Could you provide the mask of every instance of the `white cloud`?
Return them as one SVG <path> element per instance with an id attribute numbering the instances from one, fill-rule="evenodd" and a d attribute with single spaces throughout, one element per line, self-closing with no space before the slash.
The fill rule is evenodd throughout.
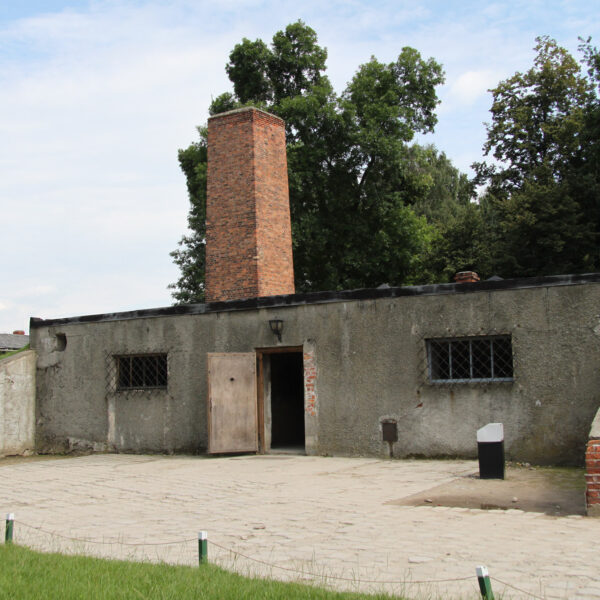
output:
<path id="1" fill-rule="evenodd" d="M 501 78 L 501 73 L 496 72 L 488 69 L 482 70 L 473 70 L 464 72 L 455 80 L 450 85 L 449 96 L 451 100 L 462 104 L 471 105 L 475 102 L 488 94 L 488 90 L 497 85 Z"/>

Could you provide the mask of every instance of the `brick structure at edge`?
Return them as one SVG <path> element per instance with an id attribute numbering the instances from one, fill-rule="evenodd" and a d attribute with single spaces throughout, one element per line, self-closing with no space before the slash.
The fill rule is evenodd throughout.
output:
<path id="1" fill-rule="evenodd" d="M 590 439 L 587 444 L 585 461 L 586 465 L 586 503 L 588 515 L 593 516 L 600 516 L 600 439 Z"/>
<path id="2" fill-rule="evenodd" d="M 208 120 L 208 152 L 206 230 L 206 302 L 295 293 L 284 122 L 276 116 L 254 108 L 244 108 L 213 116 Z"/>

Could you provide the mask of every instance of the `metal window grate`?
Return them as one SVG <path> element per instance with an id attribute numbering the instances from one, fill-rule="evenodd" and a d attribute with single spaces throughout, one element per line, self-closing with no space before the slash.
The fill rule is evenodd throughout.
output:
<path id="1" fill-rule="evenodd" d="M 513 365 L 512 344 L 510 336 L 487 336 L 482 337 L 443 339 L 433 339 L 427 340 L 427 347 L 429 374 L 430 381 L 435 382 L 502 381 L 513 381 Z"/>
<path id="2" fill-rule="evenodd" d="M 167 359 L 167 354 L 148 354 L 144 355 L 134 355 L 114 356 L 114 362 L 116 386 L 117 391 L 121 391 L 141 389 L 166 389 L 168 380 Z"/>

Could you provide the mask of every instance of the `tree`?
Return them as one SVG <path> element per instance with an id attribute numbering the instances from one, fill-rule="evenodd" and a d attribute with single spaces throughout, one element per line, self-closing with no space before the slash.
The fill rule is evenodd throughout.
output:
<path id="1" fill-rule="evenodd" d="M 252 41 L 245 39 L 232 50 L 226 70 L 233 85 L 233 92 L 220 95 L 211 104 L 210 113 L 215 114 L 248 104 L 263 108 L 283 118 L 286 123 L 286 132 L 296 287 L 298 291 L 374 286 L 386 282 L 399 284 L 420 281 L 424 276 L 423 264 L 435 233 L 424 217 L 417 214 L 413 208 L 432 185 L 430 179 L 414 167 L 414 154 L 408 145 L 416 132 L 431 132 L 436 124 L 435 109 L 439 101 L 434 89 L 445 80 L 441 66 L 432 59 L 424 60 L 413 48 L 403 48 L 396 61 L 385 65 L 374 58 L 360 67 L 342 94 L 337 96 L 325 74 L 327 51 L 318 45 L 316 33 L 299 20 L 275 34 L 270 48 L 261 40 Z M 180 162 L 188 181 L 191 203 L 190 224 L 193 234 L 182 239 L 180 248 L 172 254 L 182 270 L 182 277 L 173 287 L 176 301 L 202 297 L 197 291 L 203 279 L 204 228 L 198 221 L 203 216 L 205 197 L 195 189 L 202 175 L 198 162 L 191 166 L 183 163 L 186 159 L 205 161 L 205 141 L 201 141 L 180 152 Z"/>
<path id="2" fill-rule="evenodd" d="M 580 45 L 580 50 L 584 55 L 584 62 L 587 66 L 588 79 L 593 88 L 593 92 L 590 96 L 586 111 L 581 144 L 583 151 L 578 161 L 572 163 L 569 177 L 571 193 L 577 199 L 584 213 L 586 223 L 591 224 L 594 234 L 594 250 L 591 259 L 595 270 L 600 267 L 600 150 L 600 54 L 597 48 L 593 47 L 589 39 Z"/>
<path id="3" fill-rule="evenodd" d="M 429 260 L 426 264 L 435 277 L 437 281 L 453 281 L 455 274 L 460 271 L 474 271 L 479 274 L 481 278 L 486 278 L 493 274 L 492 265 L 490 229 L 488 225 L 486 207 L 473 202 L 456 205 L 451 213 L 446 213 L 444 220 L 437 222 L 436 233 L 430 252 Z"/>
<path id="4" fill-rule="evenodd" d="M 537 38 L 536 55 L 533 67 L 524 73 L 517 73 L 493 89 L 492 122 L 487 127 L 487 140 L 484 146 L 485 155 L 492 154 L 496 163 L 476 163 L 477 183 L 488 185 L 485 196 L 494 213 L 494 237 L 497 242 L 493 250 L 493 268 L 505 277 L 586 271 L 594 266 L 595 240 L 597 233 L 582 202 L 579 178 L 587 168 L 583 141 L 589 128 L 588 120 L 590 107 L 594 97 L 592 84 L 575 59 L 548 37 Z"/>
<path id="5" fill-rule="evenodd" d="M 558 46 L 555 41 L 547 37 L 539 37 L 535 49 L 537 54 L 532 68 L 525 73 L 518 72 L 493 89 L 492 123 L 487 126 L 487 140 L 484 146 L 485 156 L 491 153 L 500 165 L 482 163 L 475 166 L 481 182 L 488 182 L 495 193 L 506 193 L 520 188 L 526 179 L 545 182 L 550 179 L 559 180 L 564 174 L 565 167 L 582 152 L 580 135 L 584 125 L 586 107 L 590 98 L 591 84 L 581 72 L 581 67 L 568 51 Z"/>
<path id="6" fill-rule="evenodd" d="M 205 253 L 206 241 L 205 237 L 206 229 L 205 225 L 206 213 L 206 165 L 207 157 L 206 128 L 198 128 L 201 140 L 178 152 L 180 166 L 186 177 L 188 193 L 191 206 L 188 216 L 188 227 L 192 234 L 183 237 L 179 243 L 179 248 L 170 253 L 180 270 L 181 275 L 177 282 L 168 286 L 173 290 L 172 294 L 177 303 L 184 303 L 203 302 L 205 293 Z"/>
<path id="7" fill-rule="evenodd" d="M 491 275 L 490 239 L 486 206 L 475 203 L 475 186 L 466 174 L 460 172 L 451 162 L 443 152 L 438 152 L 433 145 L 423 146 L 415 144 L 410 149 L 413 160 L 412 168 L 418 171 L 420 175 L 419 179 L 425 186 L 424 193 L 418 194 L 413 205 L 416 214 L 424 216 L 434 229 L 432 241 L 427 258 L 422 266 L 425 276 L 434 281 L 452 281 L 457 271 L 472 270 L 484 277 Z"/>
<path id="8" fill-rule="evenodd" d="M 495 264 L 499 273 L 509 276 L 533 276 L 566 273 L 583 272 L 593 270 L 590 252 L 593 248 L 593 236 L 589 223 L 584 223 L 584 214 L 579 203 L 569 194 L 568 186 L 550 182 L 544 183 L 526 180 L 520 189 L 515 191 L 503 202 L 495 206 L 499 217 Z"/>
<path id="9" fill-rule="evenodd" d="M 413 168 L 417 169 L 422 174 L 422 178 L 427 187 L 426 192 L 415 199 L 413 206 L 416 213 L 425 216 L 429 222 L 439 225 L 455 218 L 456 214 L 463 207 L 471 204 L 475 197 L 475 186 L 466 174 L 460 172 L 447 157 L 444 152 L 439 153 L 433 145 L 423 146 L 415 144 L 411 147 L 411 153 L 413 157 Z"/>

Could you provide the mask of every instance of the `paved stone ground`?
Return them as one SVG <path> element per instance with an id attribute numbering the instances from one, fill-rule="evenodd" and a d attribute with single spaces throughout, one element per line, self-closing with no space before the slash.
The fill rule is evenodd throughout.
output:
<path id="1" fill-rule="evenodd" d="M 600 574 L 598 552 L 600 521 L 579 516 L 555 517 L 516 510 L 494 510 L 398 505 L 397 500 L 477 471 L 476 461 L 391 461 L 357 458 L 333 458 L 275 455 L 217 458 L 116 455 L 96 455 L 72 458 L 0 462 L 0 511 L 16 513 L 15 540 L 33 547 L 106 556 L 197 564 L 197 531 L 208 530 L 210 560 L 241 572 L 324 584 L 346 589 L 404 594 L 410 598 L 478 598 L 475 566 L 482 564 L 489 568 L 495 593 L 506 598 L 600 598 Z M 231 551 L 274 565 L 255 562 Z M 418 581 L 453 580 L 422 584 Z M 498 580 L 521 589 L 503 586 Z M 55 534 L 79 539 L 74 541 Z"/>

